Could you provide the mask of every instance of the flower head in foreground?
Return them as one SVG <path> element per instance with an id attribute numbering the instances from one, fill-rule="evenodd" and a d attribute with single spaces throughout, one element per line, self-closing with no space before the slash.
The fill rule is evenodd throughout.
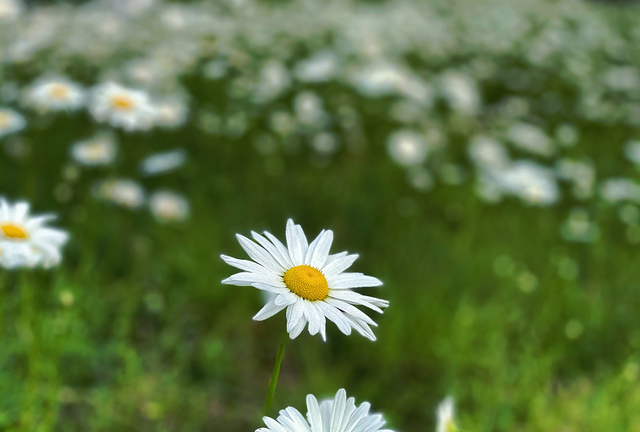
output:
<path id="1" fill-rule="evenodd" d="M 352 288 L 379 286 L 383 284 L 376 278 L 358 273 L 343 272 L 357 259 L 358 255 L 348 255 L 346 251 L 331 256 L 329 252 L 333 239 L 333 231 L 324 230 L 309 244 L 302 228 L 289 219 L 286 228 L 286 246 L 267 231 L 262 235 L 252 231 L 256 243 L 241 235 L 236 235 L 242 247 L 254 261 L 242 260 L 222 255 L 221 257 L 226 263 L 244 271 L 225 279 L 223 283 L 241 286 L 251 286 L 277 295 L 256 314 L 253 319 L 259 321 L 266 319 L 286 308 L 287 330 L 292 339 L 297 337 L 309 323 L 309 333 L 313 335 L 319 333 L 326 340 L 326 319 L 333 321 L 344 334 L 349 335 L 352 328 L 371 340 L 377 339 L 368 325 L 376 326 L 375 322 L 354 305 L 364 306 L 382 314 L 381 308 L 388 307 L 388 301 L 355 293 Z"/>
<path id="2" fill-rule="evenodd" d="M 5 199 L 0 198 L 0 265 L 6 268 L 27 267 L 35 267 L 40 265 L 46 268 L 59 264 L 62 258 L 61 249 L 68 239 L 68 234 L 61 230 L 45 226 L 47 222 L 55 218 L 54 215 L 29 216 L 30 206 L 25 202 L 18 202 L 13 205 L 9 204 Z"/>
<path id="3" fill-rule="evenodd" d="M 454 432 L 458 430 L 454 422 L 454 403 L 452 398 L 450 396 L 446 398 L 439 404 L 437 412 L 438 422 L 436 432 Z"/>
<path id="4" fill-rule="evenodd" d="M 281 411 L 277 420 L 267 417 L 262 418 L 267 427 L 259 429 L 255 432 L 394 432 L 387 429 L 380 429 L 386 424 L 381 414 L 369 414 L 370 404 L 366 401 L 357 408 L 353 397 L 347 399 L 345 390 L 340 388 L 334 399 L 319 403 L 313 395 L 307 395 L 307 413 L 306 420 L 296 408 L 289 407 Z"/>

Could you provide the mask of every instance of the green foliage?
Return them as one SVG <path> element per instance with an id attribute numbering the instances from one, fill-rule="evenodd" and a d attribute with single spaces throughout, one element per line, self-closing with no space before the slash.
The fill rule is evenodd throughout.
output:
<path id="1" fill-rule="evenodd" d="M 249 287 L 224 286 L 219 282 L 234 271 L 218 258 L 220 253 L 244 257 L 233 234 L 267 230 L 283 238 L 286 218 L 291 216 L 313 236 L 323 227 L 335 230 L 334 251 L 347 250 L 361 254 L 353 269 L 380 277 L 385 285 L 369 292 L 391 301 L 391 307 L 379 318 L 375 344 L 357 335 L 346 337 L 329 324 L 328 342 L 305 334 L 288 344 L 273 408 L 303 407 L 306 393 L 329 396 L 342 386 L 359 401 L 368 400 L 389 419 L 390 427 L 402 431 L 433 430 L 436 403 L 450 393 L 456 398 L 460 426 L 466 431 L 631 431 L 640 429 L 639 353 L 640 349 L 638 270 L 635 248 L 627 243 L 613 208 L 598 209 L 601 239 L 593 245 L 563 243 L 558 230 L 570 207 L 535 209 L 510 201 L 493 206 L 479 202 L 471 186 L 441 186 L 426 195 L 409 189 L 402 170 L 392 165 L 383 152 L 383 134 L 372 134 L 362 147 L 344 150 L 331 161 L 320 160 L 302 147 L 293 154 L 260 155 L 251 147 L 251 136 L 234 139 L 207 135 L 193 128 L 183 133 L 152 132 L 148 134 L 121 136 L 124 157 L 114 171 L 133 176 L 139 158 L 151 151 L 185 145 L 192 160 L 175 175 L 144 180 L 149 189 L 168 186 L 184 191 L 193 203 L 193 218 L 180 225 L 157 225 L 146 212 L 129 212 L 95 200 L 90 193 L 91 181 L 106 174 L 84 170 L 68 202 L 56 203 L 53 198 L 70 142 L 87 132 L 89 122 L 80 116 L 25 133 L 33 151 L 26 161 L 2 159 L 2 188 L 9 198 L 26 197 L 38 212 L 54 209 L 61 215 L 59 223 L 73 234 L 62 266 L 57 270 L 3 272 L 0 285 L 0 429 L 11 431 L 247 431 L 261 427 L 260 417 L 284 321 L 283 313 L 262 323 L 250 320 L 262 304 L 258 291 Z M 583 146 L 607 157 L 620 149 L 600 146 L 596 134 Z"/>

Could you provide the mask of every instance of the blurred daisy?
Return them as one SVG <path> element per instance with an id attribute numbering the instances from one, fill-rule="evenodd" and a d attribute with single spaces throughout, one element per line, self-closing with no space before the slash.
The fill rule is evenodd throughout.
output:
<path id="1" fill-rule="evenodd" d="M 117 153 L 117 146 L 113 134 L 102 132 L 89 139 L 75 143 L 71 148 L 71 155 L 73 159 L 82 165 L 89 166 L 98 166 L 111 164 L 115 160 Z"/>
<path id="2" fill-rule="evenodd" d="M 186 103 L 180 97 L 172 97 L 156 103 L 155 106 L 155 112 L 156 116 L 155 123 L 159 126 L 167 128 L 177 128 L 183 125 L 187 121 L 188 109 Z"/>
<path id="3" fill-rule="evenodd" d="M 262 418 L 267 428 L 260 428 L 255 432 L 381 432 L 393 432 L 388 429 L 382 429 L 385 423 L 382 415 L 369 413 L 370 405 L 367 401 L 356 407 L 354 397 L 347 398 L 345 389 L 340 389 L 336 394 L 335 398 L 318 403 L 317 399 L 311 394 L 307 396 L 307 410 L 306 419 L 297 409 L 290 407 L 280 411 L 278 418 L 275 420 L 269 417 Z"/>
<path id="4" fill-rule="evenodd" d="M 13 21 L 17 19 L 21 13 L 23 8 L 22 2 L 18 0 L 0 0 L 0 22 L 4 22 Z"/>
<path id="5" fill-rule="evenodd" d="M 436 432 L 454 432 L 458 430 L 454 422 L 454 403 L 452 397 L 448 397 L 438 405 L 437 415 L 438 419 Z"/>
<path id="6" fill-rule="evenodd" d="M 410 130 L 402 130 L 394 131 L 388 138 L 387 143 L 387 149 L 390 156 L 397 164 L 404 166 L 409 166 L 418 165 L 424 162 L 427 157 L 429 149 L 428 145 L 424 137 L 420 134 Z"/>
<path id="7" fill-rule="evenodd" d="M 140 169 L 144 175 L 150 176 L 165 173 L 177 169 L 185 163 L 187 155 L 186 151 L 182 148 L 164 152 L 155 153 L 146 157 L 140 164 Z"/>
<path id="8" fill-rule="evenodd" d="M 21 130 L 25 128 L 26 124 L 26 120 L 22 115 L 15 111 L 11 109 L 6 108 L 2 109 L 0 107 L 0 138 L 4 136 Z"/>
<path id="9" fill-rule="evenodd" d="M 113 126 L 121 127 L 128 131 L 149 129 L 153 126 L 156 115 L 154 107 L 148 94 L 144 91 L 127 88 L 112 82 L 107 82 L 96 87 L 93 91 L 93 97 L 89 109 L 94 118 L 98 121 L 103 122 L 108 122 Z"/>
<path id="10" fill-rule="evenodd" d="M 62 258 L 61 249 L 68 239 L 68 234 L 62 230 L 47 227 L 46 223 L 54 219 L 55 215 L 48 215 L 30 216 L 30 205 L 26 202 L 21 201 L 11 205 L 4 198 L 0 198 L 0 265 L 7 268 L 42 266 L 48 268 L 59 264 Z"/>
<path id="11" fill-rule="evenodd" d="M 381 286 L 381 282 L 376 278 L 358 273 L 345 273 L 359 255 L 349 255 L 345 252 L 329 255 L 334 233 L 330 230 L 324 230 L 309 244 L 302 228 L 289 219 L 286 228 L 287 247 L 271 234 L 265 231 L 265 237 L 253 231 L 252 236 L 258 244 L 241 235 L 236 235 L 242 247 L 254 261 L 236 259 L 225 255 L 220 256 L 226 263 L 244 271 L 225 279 L 223 283 L 241 286 L 250 286 L 277 294 L 275 298 L 264 306 L 252 319 L 259 321 L 266 319 L 286 308 L 287 330 L 291 339 L 296 338 L 309 323 L 309 333 L 313 335 L 319 333 L 326 341 L 326 319 L 333 321 L 344 334 L 349 335 L 352 328 L 371 340 L 377 340 L 368 325 L 376 326 L 375 322 L 353 305 L 364 306 L 382 314 L 382 308 L 388 307 L 388 301 L 362 295 L 351 290 L 355 288 Z"/>
<path id="12" fill-rule="evenodd" d="M 182 221 L 188 218 L 190 213 L 190 205 L 188 200 L 182 195 L 170 191 L 162 190 L 153 193 L 149 199 L 149 208 L 156 219 L 160 222 L 177 222 Z"/>
<path id="13" fill-rule="evenodd" d="M 136 181 L 125 179 L 110 179 L 99 182 L 94 189 L 94 193 L 97 197 L 130 209 L 136 209 L 142 206 L 145 201 L 145 193 L 143 188 Z"/>
<path id="14" fill-rule="evenodd" d="M 65 78 L 51 77 L 47 77 L 36 81 L 31 87 L 27 89 L 25 96 L 25 103 L 42 112 L 53 111 L 76 110 L 82 107 L 85 101 L 85 94 L 83 89 L 78 85 Z"/>

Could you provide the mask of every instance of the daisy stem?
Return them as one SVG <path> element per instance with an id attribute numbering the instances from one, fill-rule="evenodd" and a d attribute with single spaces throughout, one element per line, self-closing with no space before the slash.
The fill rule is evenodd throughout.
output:
<path id="1" fill-rule="evenodd" d="M 285 346 L 287 338 L 286 335 L 282 337 L 282 339 L 280 343 L 270 383 L 265 403 L 264 411 L 265 415 L 269 415 L 270 410 L 271 406 L 275 393 L 277 383 L 284 354 Z"/>

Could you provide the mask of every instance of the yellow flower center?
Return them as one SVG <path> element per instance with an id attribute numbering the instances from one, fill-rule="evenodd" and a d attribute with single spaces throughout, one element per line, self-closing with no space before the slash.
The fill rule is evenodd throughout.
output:
<path id="1" fill-rule="evenodd" d="M 65 86 L 60 84 L 53 84 L 50 89 L 50 93 L 53 98 L 58 99 L 66 99 L 69 93 L 69 89 Z"/>
<path id="2" fill-rule="evenodd" d="M 112 97 L 111 102 L 112 107 L 119 110 L 126 111 L 131 111 L 134 107 L 134 101 L 129 97 L 125 95 L 119 95 Z"/>
<path id="3" fill-rule="evenodd" d="M 288 288 L 296 295 L 310 301 L 317 301 L 324 300 L 328 295 L 329 290 L 327 281 L 322 272 L 315 268 L 308 265 L 301 265 L 290 268 L 284 275 L 283 279 Z"/>
<path id="4" fill-rule="evenodd" d="M 0 127 L 5 128 L 3 127 L 7 127 L 10 123 L 11 119 L 9 115 L 5 113 L 0 113 Z"/>
<path id="5" fill-rule="evenodd" d="M 27 232 L 23 229 L 15 225 L 11 224 L 5 224 L 0 226 L 0 228 L 5 236 L 12 239 L 26 239 L 28 236 Z"/>

